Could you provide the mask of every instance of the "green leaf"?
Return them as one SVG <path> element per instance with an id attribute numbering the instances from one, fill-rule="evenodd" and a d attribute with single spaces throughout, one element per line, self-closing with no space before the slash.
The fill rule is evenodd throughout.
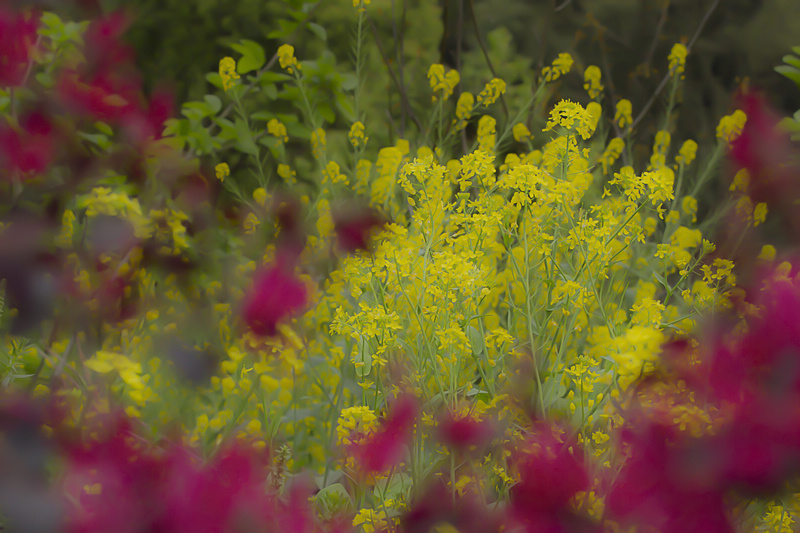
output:
<path id="1" fill-rule="evenodd" d="M 311 21 L 308 25 L 309 29 L 310 30 L 323 41 L 327 42 L 327 33 L 324 27 Z"/>
<path id="2" fill-rule="evenodd" d="M 267 97 L 273 100 L 277 99 L 278 95 L 278 91 L 276 86 L 274 83 L 270 83 L 263 86 L 263 90 Z"/>
<path id="3" fill-rule="evenodd" d="M 788 78 L 800 86 L 800 70 L 790 66 L 784 65 L 780 65 L 782 66 L 775 67 L 775 71 L 779 73 Z"/>
<path id="4" fill-rule="evenodd" d="M 240 149 L 243 152 L 252 155 L 258 155 L 258 148 L 255 142 L 252 134 L 246 122 L 241 118 L 237 118 L 234 123 L 236 132 L 236 137 L 238 141 Z"/>
<path id="5" fill-rule="evenodd" d="M 320 115 L 326 122 L 331 123 L 335 122 L 335 114 L 330 105 L 326 102 L 322 102 L 316 107 Z"/>
<path id="6" fill-rule="evenodd" d="M 205 102 L 208 104 L 211 111 L 211 114 L 215 114 L 219 112 L 222 106 L 222 102 L 221 102 L 220 98 L 214 95 L 206 95 L 204 98 Z"/>
<path id="7" fill-rule="evenodd" d="M 466 334 L 470 342 L 472 349 L 473 355 L 477 357 L 485 350 L 485 340 L 483 336 L 478 329 L 470 325 L 466 327 Z"/>
<path id="8" fill-rule="evenodd" d="M 785 55 L 782 59 L 784 63 L 795 67 L 800 68 L 800 58 L 797 57 L 792 55 Z"/>
<path id="9" fill-rule="evenodd" d="M 313 498 L 316 508 L 323 520 L 329 520 L 338 514 L 353 510 L 353 503 L 350 496 L 344 486 L 339 483 L 335 483 L 320 490 Z"/>
<path id="10" fill-rule="evenodd" d="M 404 473 L 397 473 L 387 479 L 379 480 L 374 487 L 373 494 L 377 502 L 381 502 L 389 500 L 399 501 L 401 497 L 408 492 L 412 485 L 410 476 Z"/>
<path id="11" fill-rule="evenodd" d="M 242 39 L 239 44 L 235 43 L 230 45 L 234 50 L 242 54 L 242 56 L 237 63 L 237 72 L 240 74 L 245 74 L 254 70 L 260 69 L 266 62 L 266 58 L 264 50 L 262 46 L 254 41 L 246 39 Z"/>
<path id="12" fill-rule="evenodd" d="M 368 340 L 360 334 L 357 347 L 357 353 L 354 359 L 354 363 L 356 374 L 359 378 L 363 378 L 371 373 L 372 349 Z"/>

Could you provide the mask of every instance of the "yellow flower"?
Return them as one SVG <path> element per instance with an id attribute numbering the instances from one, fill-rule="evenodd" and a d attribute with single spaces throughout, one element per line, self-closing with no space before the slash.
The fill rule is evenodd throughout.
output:
<path id="1" fill-rule="evenodd" d="M 616 106 L 616 111 L 614 119 L 617 123 L 620 129 L 624 129 L 633 122 L 632 117 L 632 103 L 627 99 L 621 99 Z"/>
<path id="2" fill-rule="evenodd" d="M 668 57 L 670 74 L 680 74 L 684 72 L 685 61 L 688 54 L 687 48 L 682 43 L 677 43 L 672 48 L 671 52 Z"/>
<path id="3" fill-rule="evenodd" d="M 494 118 L 488 115 L 483 115 L 478 122 L 478 135 L 479 149 L 483 151 L 490 152 L 494 151 L 496 140 L 496 122 Z"/>
<path id="4" fill-rule="evenodd" d="M 584 140 L 589 138 L 594 131 L 595 122 L 593 116 L 586 111 L 580 104 L 574 103 L 568 100 L 561 100 L 554 108 L 551 112 L 546 127 L 543 131 L 550 131 L 556 126 L 560 126 L 568 130 L 575 130 Z"/>
<path id="5" fill-rule="evenodd" d="M 371 1 L 372 0 L 353 0 L 353 7 L 357 8 L 358 12 L 364 12 L 365 10 L 365 6 L 370 5 Z"/>
<path id="6" fill-rule="evenodd" d="M 570 54 L 566 53 L 561 53 L 553 62 L 551 66 L 545 67 L 542 71 L 542 75 L 547 83 L 556 80 L 561 76 L 567 74 L 570 70 L 573 63 L 574 62 Z"/>
<path id="7" fill-rule="evenodd" d="M 295 72 L 295 69 L 301 70 L 301 66 L 294 55 L 294 47 L 288 44 L 285 44 L 280 46 L 277 52 L 281 68 L 286 69 L 290 74 Z"/>
<path id="8" fill-rule="evenodd" d="M 754 226 L 757 226 L 765 221 L 766 217 L 768 211 L 767 204 L 763 202 L 756 205 L 753 211 Z"/>
<path id="9" fill-rule="evenodd" d="M 506 83 L 501 78 L 494 78 L 489 81 L 477 97 L 477 103 L 486 106 L 488 106 L 494 103 L 499 97 L 505 93 L 506 89 Z"/>
<path id="10" fill-rule="evenodd" d="M 760 259 L 766 261 L 773 261 L 776 255 L 776 248 L 772 245 L 764 245 L 758 257 Z"/>
<path id="11" fill-rule="evenodd" d="M 742 110 L 737 110 L 730 115 L 727 115 L 721 118 L 716 130 L 716 134 L 717 138 L 724 142 L 729 143 L 738 138 L 742 131 L 747 119 L 746 115 Z"/>
<path id="12" fill-rule="evenodd" d="M 288 135 L 287 130 L 284 124 L 277 119 L 273 118 L 268 121 L 267 126 L 267 130 L 269 134 L 275 137 L 284 142 L 288 142 Z"/>
<path id="13" fill-rule="evenodd" d="M 226 177 L 230 175 L 230 169 L 228 164 L 223 162 L 216 165 L 215 168 L 216 176 L 222 183 Z"/>
<path id="14" fill-rule="evenodd" d="M 446 73 L 443 64 L 432 64 L 428 71 L 428 75 L 430 86 L 433 92 L 432 101 L 435 102 L 440 98 L 445 102 L 452 94 L 454 89 L 460 80 L 460 76 L 457 70 L 451 70 Z"/>
<path id="15" fill-rule="evenodd" d="M 599 159 L 599 162 L 603 165 L 603 174 L 608 174 L 609 167 L 614 164 L 621 154 L 625 145 L 622 138 L 616 137 L 610 141 L 608 146 Z"/>
<path id="16" fill-rule="evenodd" d="M 691 139 L 686 139 L 679 150 L 679 155 L 674 159 L 678 165 L 688 165 L 695 159 L 698 146 L 696 142 Z"/>
<path id="17" fill-rule="evenodd" d="M 284 181 L 286 185 L 292 185 L 296 183 L 296 172 L 287 164 L 280 163 L 277 168 L 277 173 Z"/>
<path id="18" fill-rule="evenodd" d="M 219 74 L 223 84 L 223 88 L 226 92 L 234 86 L 234 80 L 241 78 L 236 72 L 236 64 L 233 58 L 229 57 L 225 57 L 219 61 Z"/>
<path id="19" fill-rule="evenodd" d="M 312 156 L 316 159 L 320 159 L 323 155 L 325 151 L 327 143 L 326 142 L 326 133 L 322 128 L 318 128 L 311 133 Z"/>
<path id="20" fill-rule="evenodd" d="M 455 111 L 456 117 L 455 126 L 456 132 L 465 126 L 471 115 L 474 105 L 474 97 L 472 93 L 464 91 L 460 96 L 457 102 Z"/>
<path id="21" fill-rule="evenodd" d="M 600 68 L 594 65 L 589 65 L 584 72 L 584 88 L 587 92 L 590 98 L 596 99 L 605 87 L 601 84 L 601 73 Z"/>
<path id="22" fill-rule="evenodd" d="M 352 124 L 348 136 L 351 144 L 356 150 L 365 146 L 369 138 L 365 134 L 365 126 L 361 121 L 357 121 Z"/>
<path id="23" fill-rule="evenodd" d="M 527 127 L 524 123 L 518 123 L 513 126 L 512 131 L 514 139 L 518 142 L 523 142 L 531 138 L 531 133 Z"/>

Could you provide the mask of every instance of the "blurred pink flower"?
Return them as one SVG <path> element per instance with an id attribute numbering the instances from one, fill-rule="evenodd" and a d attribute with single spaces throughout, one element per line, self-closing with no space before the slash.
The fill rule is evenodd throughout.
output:
<path id="1" fill-rule="evenodd" d="M 54 159 L 56 150 L 56 136 L 52 123 L 45 116 L 38 112 L 33 112 L 20 119 L 19 129 L 13 129 L 8 126 L 0 128 L 0 165 L 4 167 L 2 171 L 4 175 L 14 175 L 15 171 L 26 177 L 33 177 L 46 171 Z"/>
<path id="2" fill-rule="evenodd" d="M 371 208 L 360 208 L 356 207 L 348 210 L 339 210 L 334 213 L 334 224 L 339 246 L 344 252 L 352 253 L 361 250 L 370 251 L 370 237 L 373 232 L 384 225 L 386 221 L 378 212 Z"/>
<path id="3" fill-rule="evenodd" d="M 568 437 L 565 429 L 558 426 L 538 423 L 531 434 L 513 450 L 510 460 L 519 477 L 519 482 L 510 489 L 510 505 L 509 514 L 512 521 L 519 523 L 527 532 L 559 533 L 600 531 L 598 527 L 585 517 L 579 515 L 571 510 L 570 501 L 578 492 L 589 489 L 589 476 L 583 461 L 583 453 L 574 439 Z"/>
<path id="4" fill-rule="evenodd" d="M 355 459 L 356 467 L 364 473 L 370 474 L 384 472 L 396 465 L 404 458 L 406 448 L 411 440 L 418 413 L 418 407 L 417 400 L 410 396 L 402 396 L 389 405 L 386 417 L 381 422 L 379 427 L 348 447 L 348 453 Z"/>
<path id="5" fill-rule="evenodd" d="M 0 6 L 0 87 L 17 87 L 23 84 L 28 71 L 31 54 L 37 40 L 38 16 L 34 13 L 23 14 L 15 13 L 4 6 Z"/>
<path id="6" fill-rule="evenodd" d="M 307 296 L 307 291 L 304 283 L 290 273 L 288 267 L 278 264 L 256 275 L 248 294 L 245 299 L 243 310 L 244 321 L 255 334 L 271 336 L 276 334 L 278 322 L 296 313 L 306 304 Z"/>

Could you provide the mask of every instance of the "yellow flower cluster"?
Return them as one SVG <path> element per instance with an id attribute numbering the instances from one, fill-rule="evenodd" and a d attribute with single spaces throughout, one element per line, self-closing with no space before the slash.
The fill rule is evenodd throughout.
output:
<path id="1" fill-rule="evenodd" d="M 268 121 L 267 126 L 267 132 L 271 135 L 283 142 L 289 142 L 288 133 L 286 127 L 282 122 L 275 118 L 273 118 Z"/>
<path id="2" fill-rule="evenodd" d="M 524 142 L 531 139 L 532 135 L 529 129 L 525 124 L 520 122 L 515 124 L 512 129 L 512 133 L 514 138 L 516 142 Z"/>
<path id="3" fill-rule="evenodd" d="M 312 154 L 315 159 L 319 160 L 324 157 L 327 145 L 326 132 L 322 128 L 318 128 L 311 133 L 311 140 Z"/>
<path id="4" fill-rule="evenodd" d="M 601 82 L 601 73 L 600 68 L 594 65 L 589 65 L 584 72 L 584 88 L 591 99 L 597 99 L 603 91 L 604 87 Z"/>
<path id="5" fill-rule="evenodd" d="M 566 100 L 561 100 L 553 109 L 550 114 L 550 118 L 547 123 L 543 131 L 551 131 L 554 127 L 559 126 L 572 133 L 577 133 L 585 140 L 589 138 L 594 133 L 594 129 L 597 123 L 596 118 L 579 104 Z"/>
<path id="6" fill-rule="evenodd" d="M 236 72 L 236 64 L 234 59 L 230 57 L 225 57 L 219 61 L 219 74 L 222 81 L 224 92 L 230 90 L 235 84 L 234 82 L 241 77 Z"/>
<path id="7" fill-rule="evenodd" d="M 632 116 L 632 103 L 627 99 L 620 99 L 616 105 L 616 111 L 614 119 L 620 129 L 624 130 L 627 126 L 632 125 L 633 121 Z"/>
<path id="8" fill-rule="evenodd" d="M 456 85 L 460 82 L 460 76 L 457 70 L 452 69 L 446 72 L 443 64 L 432 64 L 427 75 L 431 89 L 433 92 L 432 101 L 435 102 L 439 100 L 446 101 L 452 94 Z"/>
<path id="9" fill-rule="evenodd" d="M 609 142 L 607 147 L 601 155 L 599 161 L 603 168 L 603 174 L 608 174 L 610 168 L 617 160 L 624 150 L 625 144 L 622 138 L 616 137 Z"/>
<path id="10" fill-rule="evenodd" d="M 358 12 L 363 12 L 366 10 L 366 6 L 370 5 L 371 1 L 372 0 L 353 0 L 353 7 L 357 8 Z"/>
<path id="11" fill-rule="evenodd" d="M 277 54 L 281 68 L 286 69 L 291 75 L 297 71 L 301 70 L 301 66 L 298 62 L 294 54 L 294 46 L 287 44 L 283 44 L 278 49 Z"/>
<path id="12" fill-rule="evenodd" d="M 566 53 L 560 53 L 550 66 L 545 67 L 542 71 L 542 75 L 547 83 L 548 82 L 554 81 L 563 75 L 569 73 L 574 62 L 570 54 Z"/>
<path id="13" fill-rule="evenodd" d="M 494 78 L 487 83 L 482 91 L 477 95 L 477 103 L 481 105 L 488 106 L 492 104 L 501 96 L 506 92 L 506 85 L 505 81 L 499 78 Z"/>
<path id="14" fill-rule="evenodd" d="M 230 168 L 228 164 L 224 162 L 215 165 L 215 171 L 216 177 L 220 182 L 224 182 L 225 178 L 230 175 Z"/>
<path id="15" fill-rule="evenodd" d="M 362 121 L 355 121 L 351 126 L 348 136 L 350 142 L 354 149 L 358 150 L 363 148 L 366 144 L 369 138 L 365 134 L 365 127 Z"/>
<path id="16" fill-rule="evenodd" d="M 687 166 L 692 163 L 696 156 L 698 145 L 693 139 L 688 139 L 682 144 L 677 157 L 676 155 L 675 162 L 677 166 Z"/>
<path id="17" fill-rule="evenodd" d="M 456 105 L 454 125 L 455 130 L 458 131 L 464 128 L 474 109 L 475 103 L 475 99 L 472 93 L 465 91 L 460 95 Z"/>
<path id="18" fill-rule="evenodd" d="M 688 53 L 686 46 L 680 43 L 676 43 L 672 48 L 668 57 L 669 65 L 669 70 L 672 75 L 679 75 L 684 72 L 685 64 Z"/>
<path id="19" fill-rule="evenodd" d="M 719 140 L 726 143 L 730 143 L 740 136 L 747 120 L 746 114 L 742 110 L 737 110 L 732 113 L 721 118 L 716 129 L 716 135 Z"/>
<path id="20" fill-rule="evenodd" d="M 479 119 L 477 132 L 478 136 L 479 149 L 488 152 L 493 152 L 495 147 L 496 139 L 496 122 L 494 118 L 489 115 L 484 115 Z"/>

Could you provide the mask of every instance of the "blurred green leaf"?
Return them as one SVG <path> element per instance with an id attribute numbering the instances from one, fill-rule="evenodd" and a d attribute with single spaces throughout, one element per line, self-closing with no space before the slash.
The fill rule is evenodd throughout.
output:
<path id="1" fill-rule="evenodd" d="M 254 70 L 260 69 L 266 62 L 266 58 L 264 50 L 262 46 L 254 41 L 246 39 L 242 39 L 240 43 L 236 43 L 229 45 L 236 51 L 243 55 L 237 63 L 237 72 L 240 74 L 245 74 Z"/>

